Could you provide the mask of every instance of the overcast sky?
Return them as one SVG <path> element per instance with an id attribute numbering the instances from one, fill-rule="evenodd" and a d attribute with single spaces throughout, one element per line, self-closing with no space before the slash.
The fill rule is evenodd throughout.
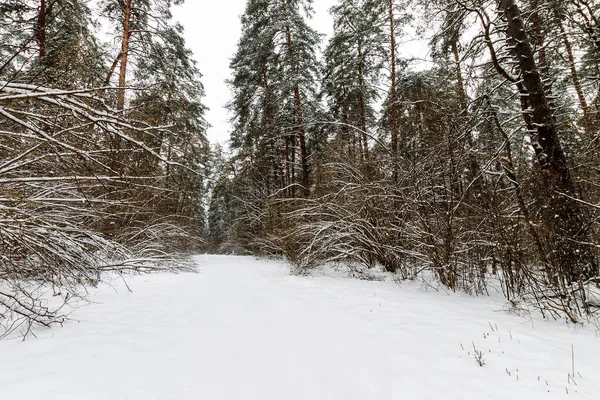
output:
<path id="1" fill-rule="evenodd" d="M 229 139 L 230 126 L 228 122 L 229 116 L 224 107 L 230 96 L 229 90 L 224 81 L 230 76 L 229 69 L 229 61 L 235 52 L 240 33 L 240 17 L 245 8 L 246 0 L 187 0 L 182 6 L 174 7 L 174 17 L 185 27 L 185 36 L 188 47 L 194 52 L 199 67 L 203 75 L 203 81 L 206 91 L 204 102 L 210 109 L 206 116 L 207 120 L 212 126 L 208 132 L 208 137 L 211 142 L 225 142 Z M 332 19 L 328 12 L 329 8 L 335 4 L 338 0 L 314 0 L 315 14 L 311 25 L 320 32 L 329 35 L 332 31 Z"/>

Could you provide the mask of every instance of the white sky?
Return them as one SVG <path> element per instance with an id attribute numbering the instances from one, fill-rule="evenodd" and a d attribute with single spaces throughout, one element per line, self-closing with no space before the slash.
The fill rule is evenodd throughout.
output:
<path id="1" fill-rule="evenodd" d="M 198 0 L 187 0 L 182 6 L 174 7 L 174 18 L 184 25 L 187 45 L 194 53 L 200 69 L 203 75 L 203 82 L 206 92 L 204 102 L 210 109 L 205 117 L 212 126 L 208 131 L 208 139 L 212 142 L 224 142 L 228 140 L 230 131 L 229 116 L 224 107 L 230 96 L 230 91 L 224 81 L 230 76 L 229 69 L 229 62 L 235 51 L 240 33 L 240 18 L 245 8 L 246 0 L 218 0 L 214 1 Z M 336 0 L 314 0 L 315 15 L 310 24 L 319 32 L 330 35 L 333 29 L 331 17 L 328 12 L 329 8 L 338 2 Z M 325 38 L 323 45 L 327 42 Z"/>

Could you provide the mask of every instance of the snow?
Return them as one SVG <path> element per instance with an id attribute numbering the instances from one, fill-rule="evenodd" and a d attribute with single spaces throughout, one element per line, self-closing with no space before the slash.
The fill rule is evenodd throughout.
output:
<path id="1" fill-rule="evenodd" d="M 250 257 L 198 256 L 199 274 L 156 274 L 129 278 L 130 293 L 119 280 L 90 292 L 93 303 L 73 311 L 72 320 L 62 328 L 34 331 L 37 337 L 24 341 L 15 339 L 0 341 L 0 398 L 25 400 L 166 399 L 222 400 L 249 399 L 265 400 L 376 399 L 520 399 L 596 398 L 600 390 L 600 340 L 593 326 L 577 327 L 560 322 L 521 317 L 505 312 L 503 300 L 424 290 L 423 285 L 359 281 L 328 270 L 305 277 L 290 276 L 283 262 L 256 260 Z M 473 346 L 483 354 L 485 365 L 481 368 L 474 359 Z M 572 345 L 574 350 L 575 384 L 568 376 L 572 369 Z"/>
<path id="2" fill-rule="evenodd" d="M 586 301 L 587 299 L 588 304 L 598 307 L 600 307 L 600 288 L 595 284 L 590 284 L 592 283 L 585 285 Z"/>

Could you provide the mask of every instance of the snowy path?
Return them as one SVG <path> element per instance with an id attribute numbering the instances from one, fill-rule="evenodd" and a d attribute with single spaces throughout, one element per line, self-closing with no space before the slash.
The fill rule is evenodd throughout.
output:
<path id="1" fill-rule="evenodd" d="M 134 293 L 104 287 L 93 292 L 94 304 L 77 310 L 65 328 L 37 332 L 38 338 L 23 342 L 12 340 L 0 342 L 0 400 L 30 400 L 161 399 L 227 400 L 248 399 L 265 400 L 492 399 L 544 399 L 567 398 L 595 399 L 600 391 L 600 340 L 592 327 L 576 331 L 562 323 L 534 322 L 501 312 L 502 304 L 493 300 L 419 290 L 416 285 L 398 285 L 391 282 L 365 282 L 333 276 L 291 277 L 280 263 L 233 257 L 199 256 L 199 274 L 155 275 L 132 278 L 129 283 Z M 571 368 L 571 344 L 575 350 L 576 385 L 566 381 Z M 473 357 L 473 344 L 484 353 L 485 367 L 478 367 Z"/>

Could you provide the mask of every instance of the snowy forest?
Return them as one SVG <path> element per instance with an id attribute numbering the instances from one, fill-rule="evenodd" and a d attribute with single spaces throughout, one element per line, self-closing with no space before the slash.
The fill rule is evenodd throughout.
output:
<path id="1" fill-rule="evenodd" d="M 591 0 L 341 0 L 330 10 L 334 24 L 333 36 L 328 39 L 311 27 L 313 0 L 248 0 L 241 21 L 241 34 L 235 54 L 231 55 L 230 139 L 226 147 L 208 143 L 201 69 L 204 54 L 197 54 L 198 66 L 171 11 L 184 0 L 0 0 L 0 336 L 21 324 L 48 325 L 63 322 L 61 311 L 38 300 L 38 288 L 50 286 L 67 301 L 84 287 L 100 283 L 104 273 L 187 269 L 186 256 L 199 253 L 242 254 L 286 259 L 296 275 L 326 264 L 344 264 L 358 278 L 371 279 L 380 268 L 402 280 L 424 278 L 450 291 L 480 295 L 499 290 L 511 304 L 534 304 L 545 317 L 582 321 L 600 306 L 591 293 L 600 283 L 600 2 Z M 407 56 L 409 47 L 419 46 L 422 57 Z"/>
<path id="2" fill-rule="evenodd" d="M 249 0 L 242 21 L 242 35 L 231 63 L 233 96 L 229 105 L 233 118 L 230 159 L 220 162 L 208 209 L 209 243 L 216 251 L 235 251 L 267 256 L 285 255 L 299 274 L 326 262 L 347 263 L 360 276 L 369 276 L 369 270 L 380 266 L 404 280 L 427 274 L 449 290 L 486 295 L 490 283 L 499 284 L 507 300 L 535 302 L 546 315 L 566 315 L 574 322 L 591 309 L 588 289 L 598 284 L 600 181 L 599 91 L 600 29 L 598 2 L 585 0 L 463 0 L 341 0 L 331 10 L 334 20 L 334 34 L 319 52 L 320 35 L 308 26 L 312 2 L 297 0 Z M 403 44 L 416 35 L 426 39 L 422 53 L 431 55 L 429 60 L 403 57 Z"/>
<path id="3" fill-rule="evenodd" d="M 63 320 L 58 312 L 43 305 L 36 297 L 37 286 L 50 284 L 67 298 L 84 285 L 96 285 L 106 271 L 138 271 L 183 267 L 181 255 L 199 249 L 204 232 L 204 205 L 210 149 L 206 139 L 201 75 L 182 36 L 182 26 L 172 21 L 171 6 L 181 1 L 161 0 L 100 0 L 93 14 L 88 1 L 36 0 L 2 0 L 0 4 L 0 323 L 10 332 L 17 321 L 48 325 Z M 11 311 L 18 318 L 8 318 Z"/>

